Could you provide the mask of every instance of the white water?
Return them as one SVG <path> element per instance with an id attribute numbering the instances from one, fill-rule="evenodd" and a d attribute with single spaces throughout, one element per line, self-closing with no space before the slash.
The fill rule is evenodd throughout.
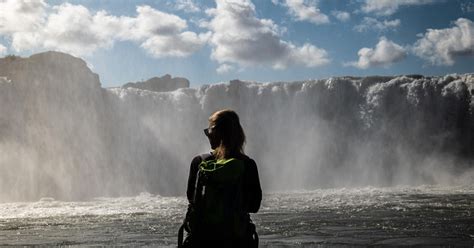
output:
<path id="1" fill-rule="evenodd" d="M 418 201 L 411 202 L 406 200 L 406 196 L 429 195 L 437 197 L 456 195 L 474 195 L 474 185 L 447 187 L 431 186 L 425 185 L 416 187 L 403 187 L 377 188 L 372 187 L 324 189 L 307 191 L 299 191 L 277 192 L 266 194 L 261 208 L 261 212 L 291 212 L 307 210 L 314 210 L 325 208 L 337 210 L 350 207 L 357 208 L 371 208 L 382 207 L 393 204 L 391 209 L 398 210 L 427 206 L 448 206 L 442 202 Z M 165 217 L 184 214 L 187 204 L 185 197 L 165 197 L 146 193 L 142 193 L 134 197 L 128 197 L 110 198 L 102 197 L 91 199 L 90 201 L 72 202 L 59 201 L 52 198 L 43 198 L 36 202 L 27 202 L 5 203 L 0 204 L 0 219 L 12 219 L 45 218 L 58 217 L 97 216 L 141 214 L 155 214 Z M 465 205 L 474 204 L 473 199 L 465 198 Z"/>
<path id="2" fill-rule="evenodd" d="M 247 135 L 246 152 L 257 161 L 264 192 L 272 191 L 344 187 L 438 184 L 448 185 L 471 184 L 474 180 L 474 100 L 474 74 L 433 77 L 369 77 L 363 78 L 345 77 L 299 82 L 260 83 L 236 81 L 162 93 L 123 88 L 101 89 L 98 76 L 90 71 L 82 60 L 61 53 L 45 53 L 22 59 L 4 59 L 0 61 L 0 202 L 36 200 L 46 197 L 64 200 L 79 200 L 102 196 L 112 197 L 137 195 L 141 192 L 164 195 L 184 195 L 190 160 L 197 154 L 209 151 L 207 141 L 201 130 L 207 126 L 207 117 L 217 109 L 232 108 L 238 112 Z"/>
<path id="3" fill-rule="evenodd" d="M 376 188 L 371 187 L 328 189 L 309 191 L 296 191 L 265 194 L 259 213 L 252 216 L 260 236 L 260 247 L 362 247 L 370 245 L 384 245 L 461 246 L 474 246 L 474 186 L 468 185 L 453 187 L 435 187 L 431 186 Z M 185 197 L 165 197 L 144 193 L 134 197 L 106 198 L 96 198 L 89 201 L 75 202 L 67 202 L 50 199 L 43 199 L 37 202 L 11 203 L 0 204 L 0 245 L 105 245 L 169 247 L 175 247 L 177 230 L 183 219 L 187 204 Z"/>

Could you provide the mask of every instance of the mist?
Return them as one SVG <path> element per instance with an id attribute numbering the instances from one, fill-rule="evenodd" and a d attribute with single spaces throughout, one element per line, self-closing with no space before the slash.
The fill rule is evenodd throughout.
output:
<path id="1" fill-rule="evenodd" d="M 207 119 L 216 109 L 231 108 L 237 112 L 247 136 L 245 152 L 257 162 L 264 192 L 324 188 L 436 184 L 458 185 L 474 183 L 474 74 L 449 75 L 436 77 L 414 75 L 390 77 L 339 77 L 310 81 L 261 83 L 235 80 L 230 82 L 202 86 L 198 88 L 183 88 L 168 92 L 156 92 L 132 88 L 102 88 L 98 75 L 91 71 L 83 60 L 59 52 L 47 52 L 24 58 L 10 56 L 0 60 L 0 202 L 37 200 L 44 197 L 66 200 L 81 200 L 99 196 L 128 196 L 146 192 L 163 195 L 184 195 L 190 162 L 195 155 L 209 151 L 208 142 L 202 131 L 208 124 Z"/>

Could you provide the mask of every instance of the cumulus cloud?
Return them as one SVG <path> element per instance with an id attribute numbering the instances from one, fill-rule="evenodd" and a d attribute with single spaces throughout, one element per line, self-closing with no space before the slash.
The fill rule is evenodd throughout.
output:
<path id="1" fill-rule="evenodd" d="M 342 11 L 333 11 L 331 12 L 334 17 L 340 21 L 344 22 L 349 20 L 350 18 L 350 13 Z"/>
<path id="2" fill-rule="evenodd" d="M 8 49 L 2 44 L 0 44 L 0 56 L 1 56 L 5 55 Z"/>
<path id="3" fill-rule="evenodd" d="M 299 21 L 308 21 L 312 23 L 317 25 L 322 24 L 329 23 L 329 19 L 327 15 L 323 14 L 317 6 L 317 1 L 299 0 L 285 0 L 280 2 L 275 0 L 271 0 L 275 4 L 281 4 L 288 7 L 290 14 L 294 17 Z"/>
<path id="4" fill-rule="evenodd" d="M 219 62 L 220 64 L 233 63 L 243 66 L 262 65 L 270 65 L 277 69 L 282 69 L 292 65 L 300 65 L 308 67 L 314 67 L 323 65 L 329 62 L 326 51 L 311 44 L 305 44 L 299 47 L 289 42 L 281 40 L 278 26 L 268 19 L 257 19 L 255 11 L 255 6 L 248 0 L 243 1 L 241 0 L 216 0 L 216 8 L 205 11 L 213 18 L 204 25 L 212 31 L 210 42 L 212 49 L 211 58 Z"/>
<path id="5" fill-rule="evenodd" d="M 33 1 L 23 0 L 7 0 L 5 1 L 0 1 L 0 34 L 10 35 L 19 31 L 32 31 L 37 28 L 41 27 L 41 23 L 44 22 L 45 15 L 46 15 L 45 11 L 47 4 L 42 0 Z"/>
<path id="6" fill-rule="evenodd" d="M 456 57 L 469 55 L 474 56 L 474 25 L 472 21 L 464 18 L 460 18 L 454 22 L 455 26 L 451 28 L 441 29 L 428 29 L 426 33 L 415 43 L 412 49 L 416 55 L 428 61 L 434 65 L 453 65 Z"/>
<path id="7" fill-rule="evenodd" d="M 137 11 L 138 15 L 134 18 L 128 17 L 121 17 L 118 24 L 122 25 L 124 31 L 120 36 L 125 39 L 129 37 L 137 40 L 149 38 L 157 35 L 164 36 L 172 36 L 177 34 L 187 28 L 187 22 L 183 19 L 175 15 L 159 11 L 149 6 L 138 6 Z"/>
<path id="8" fill-rule="evenodd" d="M 200 12 L 201 10 L 199 6 L 192 0 L 176 0 L 174 5 L 176 9 L 181 10 L 188 13 Z"/>
<path id="9" fill-rule="evenodd" d="M 366 12 L 367 13 L 374 13 L 378 15 L 390 15 L 394 14 L 401 6 L 421 5 L 430 4 L 440 0 L 365 0 L 365 2 L 362 7 L 362 11 Z"/>
<path id="10" fill-rule="evenodd" d="M 155 57 L 184 57 L 189 55 L 201 48 L 208 38 L 208 34 L 202 34 L 198 35 L 192 32 L 185 32 L 170 36 L 162 36 L 156 35 L 146 40 L 141 46 Z"/>
<path id="11" fill-rule="evenodd" d="M 187 27 L 187 22 L 183 19 L 177 16 L 159 11 L 148 6 L 139 6 L 137 9 L 138 16 L 135 18 L 129 18 L 123 21 L 126 31 L 122 39 L 126 39 L 127 36 L 137 40 L 144 40 L 141 46 L 152 55 L 156 57 L 182 57 L 187 56 L 198 50 L 207 42 L 208 34 L 198 34 L 188 31 L 184 31 Z"/>
<path id="12" fill-rule="evenodd" d="M 360 24 L 355 26 L 353 30 L 360 32 L 364 32 L 368 31 L 373 30 L 380 32 L 383 32 L 391 29 L 395 29 L 400 26 L 401 22 L 399 19 L 389 20 L 380 21 L 374 18 L 368 17 L 364 17 L 364 18 Z"/>
<path id="13" fill-rule="evenodd" d="M 235 69 L 232 65 L 226 64 L 221 64 L 216 70 L 217 73 L 220 74 L 224 74 L 229 72 Z"/>
<path id="14" fill-rule="evenodd" d="M 356 67 L 360 69 L 366 69 L 370 67 L 377 66 L 387 66 L 399 61 L 406 57 L 406 49 L 399 45 L 391 41 L 384 37 L 381 37 L 375 48 L 363 48 L 358 51 L 358 55 L 359 57 L 358 61 L 355 61 L 347 63 L 344 65 L 352 66 Z"/>
<path id="15" fill-rule="evenodd" d="M 111 47 L 113 40 L 109 29 L 103 29 L 104 24 L 100 22 L 102 17 L 106 16 L 105 12 L 99 13 L 97 16 L 93 16 L 88 9 L 80 5 L 72 5 L 68 3 L 53 7 L 54 12 L 49 15 L 45 23 L 42 23 L 41 29 L 25 32 L 18 32 L 13 35 L 12 46 L 17 51 L 27 50 L 38 47 L 63 51 L 78 55 L 89 54 L 100 47 Z"/>
<path id="16" fill-rule="evenodd" d="M 186 21 L 175 15 L 159 11 L 149 6 L 140 6 L 136 7 L 137 17 L 109 15 L 106 11 L 100 11 L 93 13 L 83 6 L 64 3 L 60 5 L 49 7 L 42 1 L 8 0 L 0 3 L 0 34 L 11 38 L 11 46 L 16 51 L 43 49 L 57 50 L 74 54 L 78 56 L 89 55 L 100 48 L 111 48 L 116 41 L 130 41 L 138 43 L 151 55 L 157 57 L 176 56 L 180 57 L 189 55 L 205 44 L 208 36 L 187 31 L 187 25 Z"/>

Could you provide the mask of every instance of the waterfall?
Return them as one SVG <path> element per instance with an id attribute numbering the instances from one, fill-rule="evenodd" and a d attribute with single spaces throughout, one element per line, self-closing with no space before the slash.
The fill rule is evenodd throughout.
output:
<path id="1" fill-rule="evenodd" d="M 11 57 L 0 59 L 0 201 L 38 200 L 42 197 L 52 197 L 65 200 L 86 199 L 96 196 L 124 196 L 147 192 L 164 195 L 184 195 L 190 162 L 195 155 L 209 151 L 208 142 L 202 131 L 208 125 L 207 118 L 216 110 L 229 107 L 238 113 L 247 136 L 246 153 L 256 160 L 264 191 L 342 187 L 370 185 L 378 186 L 434 184 L 471 184 L 474 180 L 474 74 L 435 76 L 412 75 L 388 77 L 339 77 L 310 81 L 259 83 L 234 80 L 230 82 L 202 86 L 198 88 L 184 88 L 169 92 L 155 92 L 131 88 L 102 88 L 98 75 L 92 72 L 82 60 L 63 53 L 47 52 L 25 58 Z"/>

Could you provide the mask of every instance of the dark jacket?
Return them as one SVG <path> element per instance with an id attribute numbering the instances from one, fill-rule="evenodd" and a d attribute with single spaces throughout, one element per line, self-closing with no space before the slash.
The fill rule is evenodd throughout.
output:
<path id="1" fill-rule="evenodd" d="M 198 234 L 194 235 L 189 233 L 182 247 L 192 247 L 196 248 L 205 247 L 227 247 L 231 248 L 258 247 L 258 237 L 256 236 L 255 227 L 251 222 L 249 213 L 255 213 L 259 210 L 262 197 L 262 192 L 259 180 L 258 170 L 254 160 L 243 154 L 240 154 L 232 157 L 244 161 L 244 172 L 242 180 L 243 208 L 247 216 L 246 217 L 250 223 L 246 232 L 250 235 L 242 239 L 230 240 L 217 238 L 210 240 L 202 237 Z M 215 158 L 210 154 L 197 156 L 191 162 L 187 188 L 187 196 L 189 203 L 186 219 L 192 218 L 188 215 L 193 213 L 194 205 L 194 201 L 193 203 L 197 174 L 199 165 L 202 161 L 202 159 L 209 160 Z M 179 229 L 182 230 L 184 228 L 189 232 L 190 230 L 186 224 Z"/>

